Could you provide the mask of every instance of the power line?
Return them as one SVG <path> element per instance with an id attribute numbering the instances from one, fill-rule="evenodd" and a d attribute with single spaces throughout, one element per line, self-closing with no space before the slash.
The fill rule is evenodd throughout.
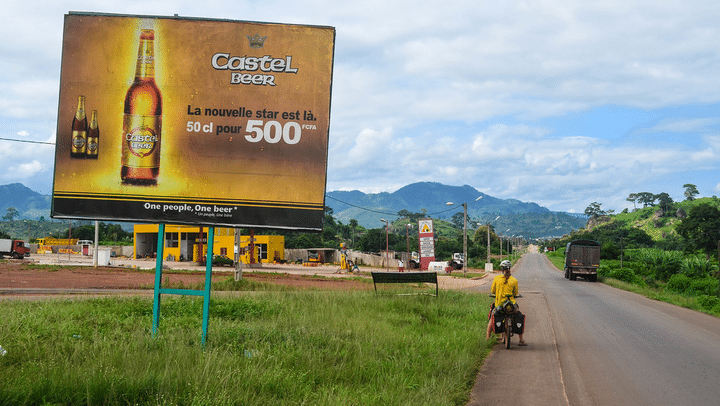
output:
<path id="1" fill-rule="evenodd" d="M 14 139 L 4 138 L 0 137 L 0 140 L 9 141 L 19 142 L 30 143 L 38 144 L 55 145 L 55 143 L 39 141 L 28 140 L 24 140 Z"/>
<path id="2" fill-rule="evenodd" d="M 338 202 L 366 211 L 382 214 L 394 216 L 399 215 L 396 213 L 392 213 L 375 210 L 342 201 L 327 194 L 325 196 Z M 440 214 L 444 213 L 448 211 L 455 210 L 458 208 L 456 207 L 451 207 L 445 210 L 431 213 L 424 214 L 428 216 Z"/>
<path id="3" fill-rule="evenodd" d="M 331 196 L 326 194 L 325 196 L 338 202 L 354 207 L 361 209 L 366 211 L 395 216 L 398 214 L 396 213 L 391 213 L 380 211 L 375 210 L 359 206 L 346 202 L 340 200 Z"/>

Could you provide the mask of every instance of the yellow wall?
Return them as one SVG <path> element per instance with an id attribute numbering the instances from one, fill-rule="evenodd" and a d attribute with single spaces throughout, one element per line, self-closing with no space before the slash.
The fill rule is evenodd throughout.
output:
<path id="1" fill-rule="evenodd" d="M 257 247 L 254 252 L 255 262 L 268 263 L 274 262 L 276 252 L 280 261 L 284 260 L 284 236 L 279 236 L 255 235 L 255 245 L 265 248 L 262 254 L 262 258 L 258 261 L 258 252 Z M 242 262 L 246 264 L 250 263 L 250 253 L 248 249 L 250 244 L 249 240 L 251 236 L 245 235 L 240 238 L 241 263 Z"/>
<path id="2" fill-rule="evenodd" d="M 182 234 L 197 234 L 201 229 L 197 226 L 173 225 L 165 225 L 165 241 L 163 251 L 164 258 L 171 256 L 178 261 L 182 251 Z M 259 261 L 265 263 L 273 262 L 276 252 L 280 260 L 284 260 L 284 236 L 265 236 L 255 235 L 255 242 L 256 246 L 262 245 L 265 250 L 262 254 L 266 258 Z M 213 243 L 213 255 L 224 255 L 230 258 L 234 258 L 234 228 L 215 228 Z M 138 250 L 138 242 L 146 235 L 152 235 L 155 239 L 159 228 L 158 224 L 135 224 L 134 229 L 134 251 L 133 256 L 137 258 Z M 250 236 L 241 236 L 240 241 L 241 257 L 243 263 L 250 263 L 250 254 L 248 248 Z M 192 261 L 197 261 L 197 245 L 190 247 L 185 247 L 188 254 L 192 256 Z M 169 237 L 172 233 L 177 236 L 177 246 L 172 246 Z M 255 262 L 258 262 L 258 251 L 256 247 L 255 254 Z M 203 227 L 203 232 L 207 233 L 209 227 Z M 156 252 L 156 243 L 151 251 Z M 204 248 L 208 244 L 204 242 Z M 187 256 L 182 259 L 188 260 Z M 137 238 L 140 233 L 141 238 Z"/>

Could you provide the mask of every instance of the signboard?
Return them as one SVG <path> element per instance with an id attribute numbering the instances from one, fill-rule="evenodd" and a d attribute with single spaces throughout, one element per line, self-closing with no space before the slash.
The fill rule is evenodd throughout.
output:
<path id="1" fill-rule="evenodd" d="M 420 270 L 428 270 L 429 263 L 435 260 L 434 245 L 434 232 L 432 219 L 418 220 L 420 260 Z"/>
<path id="2" fill-rule="evenodd" d="M 321 230 L 324 210 L 335 28 L 329 27 L 169 17 L 149 17 L 87 13 L 72 13 L 65 15 L 52 206 L 52 217 L 228 226 Z"/>

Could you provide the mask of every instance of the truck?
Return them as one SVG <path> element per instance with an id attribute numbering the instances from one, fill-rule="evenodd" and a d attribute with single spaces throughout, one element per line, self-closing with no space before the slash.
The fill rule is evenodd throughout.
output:
<path id="1" fill-rule="evenodd" d="M 410 258 L 408 262 L 408 269 L 419 269 L 420 267 L 420 261 L 419 254 L 416 252 L 412 252 Z"/>
<path id="2" fill-rule="evenodd" d="M 10 256 L 16 259 L 24 258 L 29 256 L 30 250 L 25 244 L 23 240 L 9 239 L 0 239 L 0 257 L 5 255 Z"/>
<path id="3" fill-rule="evenodd" d="M 448 260 L 448 265 L 454 269 L 452 270 L 460 270 L 463 268 L 464 264 L 464 259 L 462 254 L 460 253 L 455 253 L 454 252 L 453 257 L 449 262 Z"/>
<path id="4" fill-rule="evenodd" d="M 565 258 L 564 278 L 571 280 L 575 280 L 579 276 L 589 281 L 593 282 L 597 282 L 597 274 L 600 262 L 601 245 L 597 242 L 592 240 L 573 240 L 566 245 Z"/>

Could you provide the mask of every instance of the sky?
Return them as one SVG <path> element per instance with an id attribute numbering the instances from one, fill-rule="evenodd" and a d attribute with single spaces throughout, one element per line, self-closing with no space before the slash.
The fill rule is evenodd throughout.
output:
<path id="1" fill-rule="evenodd" d="M 64 14 L 70 11 L 207 18 L 331 26 L 336 30 L 326 191 L 359 190 L 367 193 L 392 192 L 410 183 L 430 181 L 456 186 L 469 185 L 490 196 L 534 202 L 555 211 L 582 212 L 595 201 L 605 210 L 633 209 L 628 195 L 640 192 L 667 193 L 676 201 L 685 200 L 683 184 L 696 184 L 700 197 L 720 195 L 720 9 L 718 1 L 579 1 L 522 1 L 448 0 L 441 2 L 385 0 L 339 1 L 335 0 L 103 1 L 5 1 L 0 20 L 0 138 L 20 141 L 0 140 L 0 184 L 19 182 L 44 195 L 52 192 Z"/>

